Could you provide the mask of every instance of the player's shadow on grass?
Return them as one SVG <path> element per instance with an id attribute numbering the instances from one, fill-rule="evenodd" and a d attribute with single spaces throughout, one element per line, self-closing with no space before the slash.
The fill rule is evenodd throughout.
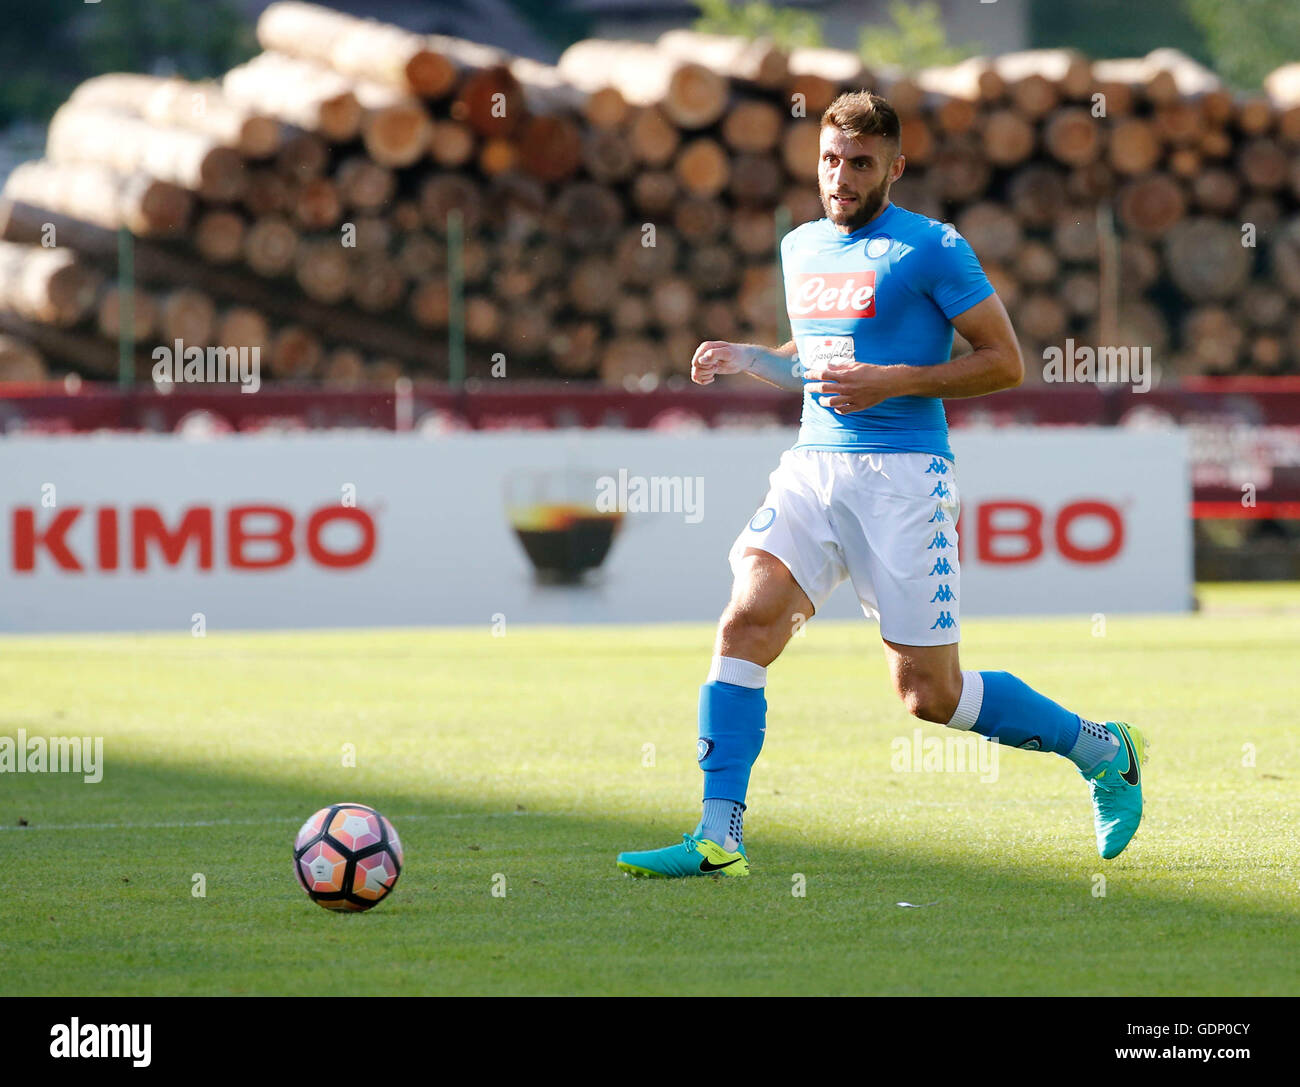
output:
<path id="1" fill-rule="evenodd" d="M 146 939 L 155 924 L 190 924 L 189 880 L 199 865 L 207 874 L 207 910 L 237 914 L 246 937 L 205 926 L 194 937 L 199 974 L 186 975 L 188 991 L 299 992 L 303 967 L 294 963 L 322 938 L 375 941 L 434 969 L 450 946 L 463 965 L 479 963 L 455 991 L 500 992 L 755 992 L 998 993 L 1294 993 L 1295 910 L 1172 873 L 1150 849 L 1110 865 L 1077 851 L 1026 868 L 935 841 L 846 847 L 764 832 L 750 880 L 631 881 L 612 864 L 617 850 L 668 844 L 681 830 L 667 817 L 648 827 L 644 816 L 536 810 L 523 783 L 513 805 L 445 791 L 435 798 L 380 786 L 287 785 L 250 775 L 118 758 L 93 789 L 63 775 L 32 775 L 9 782 L 0 798 L 0 861 L 7 872 L 41 872 L 40 882 L 17 891 L 32 913 L 60 910 L 67 962 L 104 964 L 105 978 L 75 991 L 143 991 L 114 968 L 119 942 Z M 309 905 L 290 875 L 290 847 L 299 823 L 325 802 L 366 802 L 392 817 L 407 849 L 407 865 L 394 895 L 365 920 L 334 917 Z M 269 960 L 263 982 L 235 981 L 225 942 L 245 940 Z M 438 991 L 404 959 L 374 992 Z M 10 944 L 9 970 L 19 979 L 30 947 Z M 497 976 L 503 956 L 515 971 Z M 217 963 L 204 975 L 205 954 Z"/>

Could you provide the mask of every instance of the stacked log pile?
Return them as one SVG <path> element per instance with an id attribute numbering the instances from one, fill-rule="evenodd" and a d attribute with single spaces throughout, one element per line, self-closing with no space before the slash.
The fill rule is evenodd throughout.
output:
<path id="1" fill-rule="evenodd" d="M 277 2 L 258 21 L 261 54 L 210 85 L 136 75 L 103 75 L 80 86 L 51 122 L 46 157 L 11 174 L 0 205 L 0 374 L 32 374 L 34 358 L 90 376 L 114 376 L 126 315 L 142 378 L 154 344 L 260 346 L 267 378 L 341 383 L 448 375 L 448 328 L 462 317 L 471 375 L 586 377 L 642 388 L 685 369 L 699 339 L 776 340 L 780 334 L 776 231 L 821 216 L 816 190 L 818 115 L 840 90 L 870 87 L 890 97 L 903 119 L 907 172 L 893 191 L 897 204 L 953 223 L 979 254 L 1023 337 L 1031 381 L 1044 347 L 1065 343 L 1149 346 L 1166 375 L 1300 370 L 1300 64 L 1278 70 L 1258 98 L 1235 97 L 1186 57 L 1163 50 L 1139 60 L 1090 61 L 1070 51 L 1033 51 L 913 73 L 865 71 L 856 55 L 673 31 L 652 44 L 585 40 L 550 67 L 456 39 L 415 34 L 300 2 Z M 132 234 L 133 282 L 119 283 L 120 231 Z M 463 308 L 450 287 L 463 274 Z"/>

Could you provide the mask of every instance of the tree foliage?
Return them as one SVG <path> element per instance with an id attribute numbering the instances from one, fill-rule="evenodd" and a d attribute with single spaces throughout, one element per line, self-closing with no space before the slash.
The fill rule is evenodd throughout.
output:
<path id="1" fill-rule="evenodd" d="M 1188 12 L 1201 29 L 1215 69 L 1225 81 L 1243 90 L 1257 90 L 1268 73 L 1284 64 L 1300 60 L 1300 2 L 1296 0 L 1234 0 L 1230 4 L 1220 0 L 1186 0 Z"/>
<path id="2" fill-rule="evenodd" d="M 859 51 L 865 64 L 872 67 L 896 66 L 906 70 L 952 64 L 975 54 L 979 48 L 973 44 L 955 45 L 949 43 L 938 5 L 932 2 L 910 3 L 905 0 L 893 0 L 889 10 L 893 26 L 865 26 L 860 33 Z"/>
<path id="3" fill-rule="evenodd" d="M 694 29 L 703 32 L 738 36 L 750 39 L 769 38 L 785 49 L 822 46 L 824 41 L 820 19 L 812 13 L 786 8 L 779 8 L 762 0 L 747 0 L 743 3 L 730 0 L 694 0 L 701 14 L 694 24 Z"/>
<path id="4" fill-rule="evenodd" d="M 82 0 L 0 0 L 0 18 L 6 30 L 0 38 L 0 62 L 6 75 L 0 83 L 0 127 L 18 118 L 45 122 L 81 80 L 110 71 L 174 73 L 191 78 L 212 77 L 249 58 L 257 51 L 251 27 L 230 0 L 195 3 L 190 0 L 148 0 L 142 3 L 101 2 L 88 4 Z"/>

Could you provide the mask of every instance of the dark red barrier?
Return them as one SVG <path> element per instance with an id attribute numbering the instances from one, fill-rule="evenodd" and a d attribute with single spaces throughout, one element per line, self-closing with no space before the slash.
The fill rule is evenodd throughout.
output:
<path id="1" fill-rule="evenodd" d="M 0 386 L 0 433 L 75 433 L 102 430 L 208 433 L 334 428 L 418 429 L 436 432 L 458 429 L 536 429 L 603 426 L 673 430 L 684 427 L 798 423 L 800 400 L 788 393 L 738 381 L 701 389 L 678 376 L 640 393 L 579 382 L 476 382 L 458 390 L 432 382 L 389 388 L 337 390 L 287 385 L 265 385 L 252 395 L 229 388 L 183 386 L 164 394 L 150 388 L 121 389 L 114 385 L 72 382 Z M 1127 388 L 1104 389 L 1093 385 L 1023 387 L 987 397 L 947 401 L 946 408 L 953 429 L 975 425 L 1184 425 L 1192 435 L 1194 483 L 1198 501 L 1241 505 L 1246 490 L 1255 503 L 1300 501 L 1300 377 L 1188 379 L 1176 387 L 1158 387 L 1142 395 Z"/>
<path id="2" fill-rule="evenodd" d="M 48 382 L 30 385 L 0 384 L 0 430 L 10 433 L 33 430 L 78 431 L 105 429 L 168 431 L 192 411 L 208 411 L 238 431 L 274 425 L 312 428 L 333 426 L 397 428 L 397 397 L 392 389 L 339 390 L 268 384 L 249 396 L 233 388 L 180 387 L 166 395 L 151 388 L 122 389 L 110 384 Z M 700 388 L 678 377 L 642 393 L 575 382 L 472 383 L 459 392 L 437 383 L 416 383 L 410 389 L 410 410 L 416 423 L 433 410 L 451 413 L 473 428 L 585 426 L 670 426 L 684 412 L 712 426 L 753 419 L 795 424 L 799 418 L 799 399 L 758 385 Z M 1136 414 L 1176 419 L 1210 416 L 1254 424 L 1300 426 L 1300 377 L 1194 379 L 1174 388 L 1156 388 L 1145 394 L 1087 386 L 1024 387 L 988 397 L 947 401 L 946 408 L 951 424 L 1117 424 Z"/>

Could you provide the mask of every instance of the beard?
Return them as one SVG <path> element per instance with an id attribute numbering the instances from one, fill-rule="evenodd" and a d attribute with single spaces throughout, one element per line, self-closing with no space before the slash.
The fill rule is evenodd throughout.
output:
<path id="1" fill-rule="evenodd" d="M 827 218 L 837 226 L 846 227 L 849 234 L 862 227 L 879 213 L 888 196 L 890 182 L 887 175 L 875 189 L 860 195 L 856 211 L 848 213 L 838 209 L 831 203 L 830 194 L 819 188 L 819 195 Z"/>

